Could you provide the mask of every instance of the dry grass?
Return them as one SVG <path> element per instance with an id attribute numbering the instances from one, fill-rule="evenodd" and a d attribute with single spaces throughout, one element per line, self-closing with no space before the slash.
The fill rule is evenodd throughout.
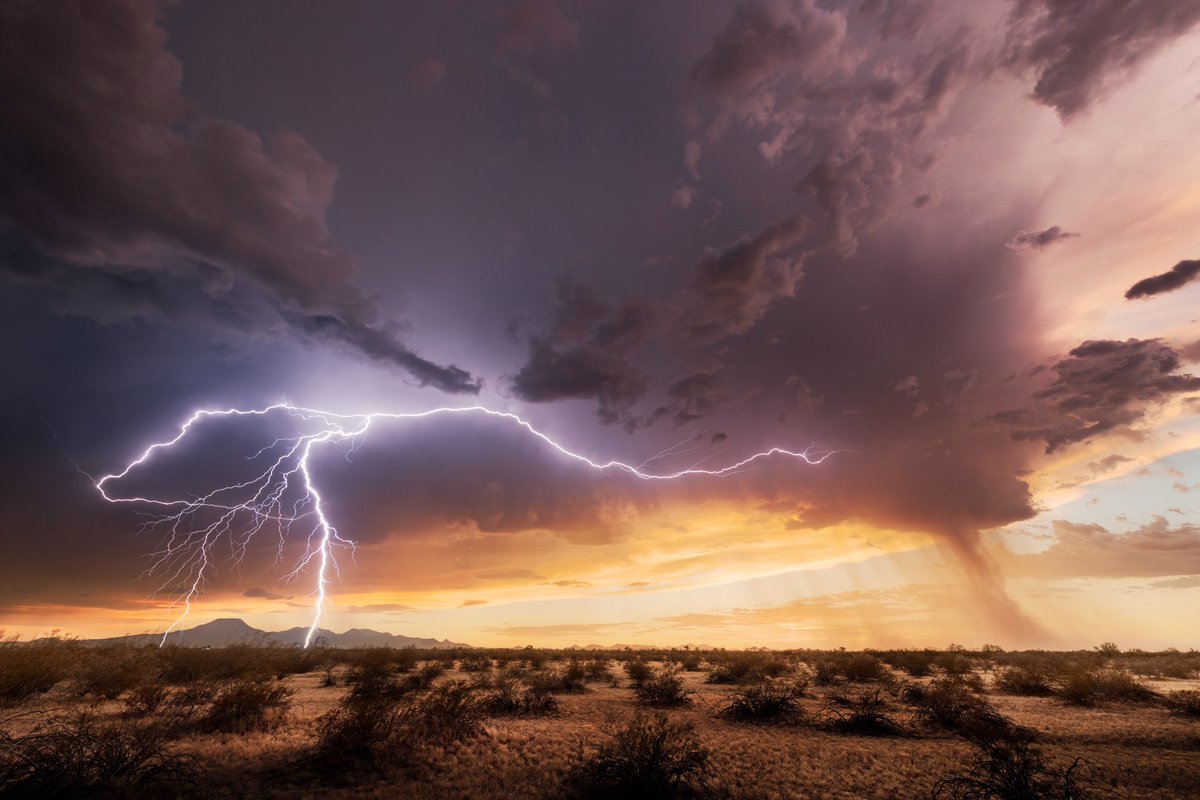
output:
<path id="1" fill-rule="evenodd" d="M 141 797 L 202 784 L 206 797 L 319 798 L 560 798 L 571 788 L 590 758 L 629 755 L 617 735 L 639 718 L 638 730 L 623 735 L 653 750 L 660 735 L 664 770 L 704 763 L 694 772 L 684 769 L 668 791 L 735 798 L 928 798 L 942 779 L 942 798 L 968 797 L 969 780 L 984 781 L 1005 764 L 1028 772 L 1037 797 L 1063 797 L 1066 771 L 1081 757 L 1114 796 L 1137 800 L 1194 798 L 1199 785 L 1200 687 L 1194 678 L 1137 679 L 1133 663 L 1191 661 L 1193 654 L 917 652 L 915 658 L 896 653 L 762 653 L 495 651 L 448 653 L 360 650 L 307 653 L 279 648 L 117 650 L 59 642 L 1 648 L 1 672 L 0 685 L 26 685 L 0 714 L 6 764 L 11 765 L 16 742 L 54 732 L 69 752 L 91 753 L 99 730 L 128 752 L 142 735 L 148 744 L 145 776 L 115 791 Z M 267 724 L 216 726 L 209 722 L 216 706 L 245 686 L 289 691 L 286 718 L 267 707 Z M 130 671 L 146 677 L 110 700 L 98 689 L 80 697 L 86 659 L 119 665 L 132 653 L 143 662 Z M 668 711 L 661 731 L 658 712 L 648 714 L 635 686 L 611 678 L 621 671 L 640 673 L 641 686 L 667 674 L 693 702 Z M 1073 669 L 1102 678 L 1098 702 L 1070 706 L 1063 693 Z M 1049 695 L 1009 694 L 1001 678 L 1014 668 L 1045 677 Z M 676 669 L 685 658 L 742 684 L 710 684 L 706 673 Z M 830 685 L 800 689 L 821 663 L 829 664 Z M 900 725 L 906 736 L 874 737 L 881 715 Z M 1121 687 L 1155 691 L 1163 700 L 1145 703 Z M 85 729 L 69 723 L 85 703 L 93 713 Z M 1071 772 L 1072 791 L 1086 789 L 1082 765 Z M 182 782 L 165 767 L 177 766 L 196 778 Z M 8 788 L 0 796 L 23 796 Z"/>

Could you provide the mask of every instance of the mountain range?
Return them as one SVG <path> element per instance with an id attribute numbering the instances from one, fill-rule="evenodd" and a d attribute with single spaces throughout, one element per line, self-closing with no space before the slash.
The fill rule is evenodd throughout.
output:
<path id="1" fill-rule="evenodd" d="M 214 620 L 188 629 L 171 632 L 167 638 L 166 643 L 197 647 L 217 647 L 232 644 L 275 644 L 295 646 L 302 645 L 308 633 L 308 628 L 298 627 L 276 632 L 268 632 L 252 627 L 237 617 Z M 470 645 L 432 638 L 413 637 L 360 628 L 354 628 L 341 633 L 318 628 L 312 641 L 339 648 L 376 647 L 433 649 L 471 648 Z M 163 638 L 158 634 L 136 634 L 90 641 L 95 644 L 158 644 Z"/>

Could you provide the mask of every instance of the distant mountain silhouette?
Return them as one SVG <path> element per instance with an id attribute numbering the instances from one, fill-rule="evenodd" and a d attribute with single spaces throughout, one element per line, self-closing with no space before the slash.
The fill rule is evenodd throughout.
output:
<path id="1" fill-rule="evenodd" d="M 189 629 L 172 632 L 167 638 L 167 643 L 196 647 L 212 647 L 243 643 L 263 644 L 302 645 L 308 632 L 307 628 L 299 627 L 277 632 L 266 632 L 253 627 L 238 618 L 223 618 L 199 625 Z M 313 641 L 340 648 L 365 647 L 380 647 L 434 649 L 470 648 L 470 645 L 432 638 L 413 637 L 359 628 L 339 633 L 319 628 Z M 162 638 L 159 634 L 137 634 L 89 641 L 98 644 L 158 644 Z"/>

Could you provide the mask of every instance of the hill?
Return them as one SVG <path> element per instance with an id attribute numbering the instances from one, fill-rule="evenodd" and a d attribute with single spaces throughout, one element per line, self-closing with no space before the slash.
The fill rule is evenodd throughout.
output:
<path id="1" fill-rule="evenodd" d="M 196 647 L 213 647 L 242 643 L 263 644 L 302 645 L 308 632 L 308 628 L 298 627 L 276 632 L 269 632 L 255 628 L 235 617 L 214 620 L 188 629 L 171 632 L 167 638 L 167 643 Z M 375 647 L 434 649 L 470 648 L 470 645 L 432 638 L 413 637 L 360 628 L 354 628 L 341 633 L 319 628 L 313 641 L 340 648 Z M 162 637 L 157 634 L 136 634 L 119 637 L 90 640 L 92 644 L 158 644 Z"/>

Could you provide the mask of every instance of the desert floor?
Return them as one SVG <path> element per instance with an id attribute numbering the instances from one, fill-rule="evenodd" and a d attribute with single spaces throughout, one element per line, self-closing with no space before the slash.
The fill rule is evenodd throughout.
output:
<path id="1" fill-rule="evenodd" d="M 690 699 L 678 708 L 651 708 L 638 699 L 620 662 L 613 660 L 607 678 L 587 680 L 583 691 L 554 692 L 558 710 L 545 716 L 480 714 L 479 729 L 455 741 L 411 741 L 367 766 L 354 757 L 316 748 L 321 718 L 341 707 L 356 665 L 344 662 L 263 681 L 291 692 L 286 709 L 244 730 L 221 732 L 199 724 L 177 725 L 166 739 L 166 751 L 190 759 L 187 776 L 151 788 L 125 790 L 129 796 L 197 794 L 204 797 L 325 798 L 549 798 L 566 796 L 571 770 L 634 716 L 665 714 L 671 721 L 691 723 L 699 746 L 708 752 L 706 782 L 730 798 L 929 798 L 939 778 L 963 773 L 978 750 L 960 734 L 928 723 L 909 699 L 912 688 L 938 679 L 938 671 L 915 678 L 888 667 L 886 680 L 875 683 L 836 679 L 821 686 L 803 661 L 792 661 L 793 671 L 772 680 L 779 681 L 802 675 L 808 682 L 796 710 L 782 722 L 759 724 L 729 720 L 719 714 L 740 686 L 709 683 L 709 660 L 689 671 L 646 660 L 652 671 L 676 675 Z M 1048 771 L 1063 771 L 1078 758 L 1086 760 L 1088 796 L 1156 799 L 1200 797 L 1200 719 L 1180 713 L 1161 700 L 1105 701 L 1076 706 L 1058 695 L 1020 696 L 996 691 L 996 669 L 976 666 L 968 671 L 978 696 L 1018 727 L 1031 731 Z M 97 724 L 152 726 L 154 714 L 131 721 L 131 693 L 120 692 L 112 699 L 98 699 L 68 680 L 0 710 L 0 730 L 9 744 L 46 729 L 49 720 L 85 713 Z M 840 731 L 828 723 L 837 699 L 865 694 L 878 697 L 884 713 L 902 727 L 889 736 Z M 461 670 L 462 662 L 442 658 L 443 671 L 425 689 L 463 681 L 476 695 L 501 668 Z M 1138 680 L 1160 697 L 1200 687 L 1195 677 Z M 9 780 L 0 796 L 31 796 L 29 785 Z M 538 670 L 564 670 L 567 662 L 549 660 Z"/>

